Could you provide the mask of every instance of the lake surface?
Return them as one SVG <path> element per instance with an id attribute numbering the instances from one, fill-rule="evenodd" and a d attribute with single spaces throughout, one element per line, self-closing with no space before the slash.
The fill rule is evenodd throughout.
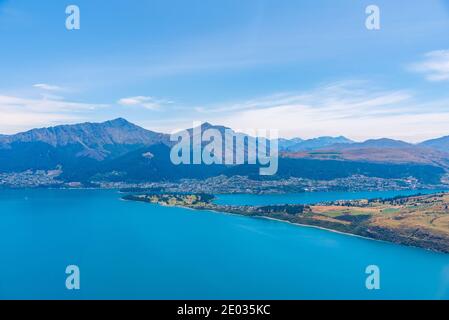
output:
<path id="1" fill-rule="evenodd" d="M 449 299 L 449 255 L 359 238 L 313 228 L 296 226 L 276 221 L 178 208 L 161 207 L 144 203 L 122 201 L 118 192 L 102 190 L 0 190 L 0 298 L 81 299 L 267 299 Z M 378 197 L 379 193 L 366 193 L 361 194 L 335 193 L 276 196 L 220 196 L 219 201 L 239 204 L 303 203 L 352 197 Z M 79 266 L 81 271 L 81 290 L 71 292 L 65 288 L 65 267 L 73 264 Z M 365 267 L 373 264 L 379 266 L 381 273 L 381 290 L 370 291 L 365 288 Z M 387 197 L 402 194 L 396 192 L 382 194 Z"/>

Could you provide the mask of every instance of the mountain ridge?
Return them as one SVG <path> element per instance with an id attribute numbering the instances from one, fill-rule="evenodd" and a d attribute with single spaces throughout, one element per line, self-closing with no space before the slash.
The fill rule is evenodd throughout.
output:
<path id="1" fill-rule="evenodd" d="M 220 175 L 243 175 L 256 177 L 257 166 L 245 165 L 218 165 L 176 166 L 170 162 L 170 148 L 175 143 L 170 141 L 170 135 L 145 129 L 122 118 L 112 120 L 99 123 L 89 122 L 78 124 L 35 129 L 13 135 L 0 135 L 0 172 L 22 172 L 28 170 L 52 170 L 59 166 L 62 170 L 62 178 L 67 181 L 90 181 L 94 178 L 99 179 L 120 179 L 136 181 L 171 180 L 185 178 L 196 178 L 200 179 Z M 418 144 L 411 144 L 403 141 L 384 138 L 355 142 L 339 135 L 339 137 L 322 137 L 305 140 L 298 138 L 288 139 L 280 138 L 281 149 L 277 178 L 301 177 L 330 179 L 347 175 L 367 175 L 396 178 L 410 175 L 421 176 L 435 181 L 431 174 L 422 174 L 422 172 L 433 172 L 439 176 L 449 171 L 449 152 L 427 146 L 425 142 Z M 202 131 L 213 128 L 221 132 L 231 128 L 202 123 Z M 440 141 L 431 141 L 432 145 L 440 146 L 446 139 Z M 299 151 L 290 151 L 292 146 L 299 146 Z M 249 139 L 255 138 L 233 131 L 236 135 L 243 135 Z M 193 132 L 193 128 L 188 128 L 189 133 Z M 300 168 L 306 164 L 309 168 Z"/>
<path id="2" fill-rule="evenodd" d="M 423 141 L 419 143 L 411 143 L 400 140 L 387 138 L 369 139 L 361 142 L 357 142 L 343 136 L 320 136 L 308 139 L 304 139 L 299 137 L 287 138 L 278 138 L 279 145 L 288 143 L 289 147 L 303 143 L 323 142 L 324 144 L 317 143 L 317 147 L 311 146 L 310 149 L 321 148 L 325 146 L 331 146 L 340 144 L 357 146 L 361 144 L 370 145 L 384 143 L 383 147 L 387 147 L 386 143 L 393 143 L 411 146 L 425 146 L 443 149 L 439 144 L 444 144 L 444 149 L 449 152 L 449 135 Z M 61 125 L 37 128 L 13 134 L 0 134 L 0 143 L 9 143 L 17 141 L 18 136 L 22 138 L 21 142 L 27 142 L 26 137 L 30 138 L 35 133 L 49 131 L 56 135 L 58 130 L 82 127 L 96 127 L 104 126 L 114 128 L 132 128 L 143 133 L 151 133 L 158 136 L 163 137 L 168 141 L 170 134 L 149 130 L 132 123 L 122 117 L 102 122 L 85 122 L 74 124 Z M 212 128 L 217 129 L 221 132 L 225 129 L 229 129 L 238 134 L 245 134 L 233 130 L 232 128 L 220 125 L 214 125 L 208 122 L 203 122 L 197 127 L 201 127 L 202 131 Z M 186 128 L 187 132 L 192 132 L 193 128 Z M 125 141 L 116 141 L 119 143 L 128 143 Z M 287 151 L 298 151 L 291 148 Z"/>
<path id="3" fill-rule="evenodd" d="M 123 118 L 115 119 L 99 123 L 89 122 L 67 125 L 61 125 L 50 127 L 32 129 L 27 131 L 11 135 L 0 135 L 0 143 L 7 144 L 18 142 L 34 142 L 38 141 L 47 143 L 53 146 L 64 146 L 68 144 L 81 142 L 87 145 L 98 144 L 111 144 L 115 143 L 130 144 L 136 143 L 149 142 L 157 137 L 162 138 L 168 135 L 161 133 L 151 131 L 135 125 Z M 124 132 L 128 135 L 123 135 Z M 99 137 L 97 134 L 101 134 Z"/>

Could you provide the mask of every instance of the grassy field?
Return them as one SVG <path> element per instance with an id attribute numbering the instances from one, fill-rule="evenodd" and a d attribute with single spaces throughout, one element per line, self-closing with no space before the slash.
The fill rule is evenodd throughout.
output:
<path id="1" fill-rule="evenodd" d="M 367 215 L 365 223 L 371 226 L 386 228 L 400 232 L 404 232 L 404 230 L 412 230 L 416 233 L 425 231 L 430 233 L 449 238 L 449 194 L 437 194 L 435 195 L 415 196 L 395 199 L 379 200 L 370 202 L 361 200 L 350 201 L 338 203 L 331 203 L 327 205 L 311 206 L 311 211 L 315 214 L 326 216 L 338 220 L 343 217 L 347 220 L 347 216 L 352 216 Z"/>

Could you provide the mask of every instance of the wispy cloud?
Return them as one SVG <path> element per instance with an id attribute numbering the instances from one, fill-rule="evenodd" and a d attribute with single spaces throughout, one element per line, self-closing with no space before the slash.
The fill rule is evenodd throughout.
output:
<path id="1" fill-rule="evenodd" d="M 37 83 L 39 84 L 34 84 L 33 87 L 44 90 L 49 91 L 60 91 L 64 89 L 58 86 L 54 85 L 53 85 L 42 83 Z"/>
<path id="2" fill-rule="evenodd" d="M 76 112 L 92 110 L 100 108 L 106 106 L 101 104 L 95 104 L 74 102 L 57 99 L 58 100 L 47 99 L 25 98 L 12 96 L 0 95 L 0 110 L 4 111 L 9 109 L 10 110 L 22 110 L 32 112 L 46 113 L 51 112 Z"/>
<path id="3" fill-rule="evenodd" d="M 151 110 L 157 110 L 168 104 L 172 104 L 173 102 L 168 100 L 158 99 L 148 96 L 136 96 L 132 97 L 129 97 L 120 99 L 117 103 L 124 106 L 138 106 Z"/>
<path id="4" fill-rule="evenodd" d="M 312 90 L 298 93 L 283 93 L 233 104 L 199 109 L 198 118 L 232 127 L 243 131 L 247 128 L 279 129 L 281 136 L 309 138 L 325 135 L 334 136 L 345 135 L 356 140 L 385 137 L 408 140 L 412 142 L 449 134 L 447 124 L 449 120 L 449 100 L 438 100 L 422 102 L 411 90 L 384 90 L 376 87 L 370 82 L 351 81 L 324 85 Z"/>
<path id="5" fill-rule="evenodd" d="M 106 105 L 85 103 L 66 101 L 59 97 L 55 99 L 51 97 L 39 98 L 28 98 L 6 95 L 0 95 L 0 123 L 1 133 L 14 133 L 36 127 L 41 127 L 67 123 L 71 123 L 85 120 L 92 111 L 106 107 Z"/>
<path id="6" fill-rule="evenodd" d="M 440 50 L 436 51 L 427 52 L 423 61 L 410 65 L 410 70 L 416 72 L 424 74 L 428 81 L 445 81 L 449 80 L 449 50 Z"/>
<path id="7" fill-rule="evenodd" d="M 396 105 L 410 99 L 412 97 L 411 93 L 406 90 L 387 91 L 373 88 L 370 83 L 363 81 L 344 81 L 323 85 L 309 91 L 280 93 L 247 101 L 231 104 L 227 104 L 206 108 L 197 108 L 197 111 L 204 113 L 243 112 L 244 111 L 270 109 L 274 107 L 283 107 L 287 106 L 301 108 L 310 108 L 316 111 L 323 112 L 336 117 L 341 117 L 349 113 L 353 116 L 354 112 L 364 114 L 368 112 L 382 112 L 382 110 L 390 110 L 390 105 Z M 377 106 L 377 110 L 372 108 Z"/>

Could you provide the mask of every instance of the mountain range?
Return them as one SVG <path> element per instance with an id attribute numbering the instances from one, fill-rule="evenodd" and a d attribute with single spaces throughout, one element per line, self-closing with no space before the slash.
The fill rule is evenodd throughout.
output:
<path id="1" fill-rule="evenodd" d="M 243 175 L 261 179 L 257 174 L 258 167 L 249 165 L 174 165 L 170 160 L 170 149 L 173 144 L 170 140 L 170 135 L 148 130 L 133 124 L 122 118 L 100 123 L 86 123 L 37 129 L 13 135 L 0 135 L 0 173 L 22 172 L 28 170 L 52 170 L 58 167 L 62 169 L 61 179 L 68 181 L 78 181 L 85 182 L 97 180 L 137 182 L 146 181 L 174 181 L 184 178 L 195 178 L 200 179 L 220 175 Z M 306 140 L 299 138 L 278 140 L 280 152 L 279 169 L 275 178 L 300 177 L 315 179 L 331 179 L 359 174 L 370 176 L 388 178 L 406 178 L 411 176 L 426 182 L 437 182 L 449 169 L 449 137 L 444 137 L 415 144 L 389 139 L 368 140 L 363 142 L 356 142 L 341 136 L 339 137 L 322 137 Z M 229 128 L 204 123 L 202 129 L 214 128 L 222 132 Z"/>

